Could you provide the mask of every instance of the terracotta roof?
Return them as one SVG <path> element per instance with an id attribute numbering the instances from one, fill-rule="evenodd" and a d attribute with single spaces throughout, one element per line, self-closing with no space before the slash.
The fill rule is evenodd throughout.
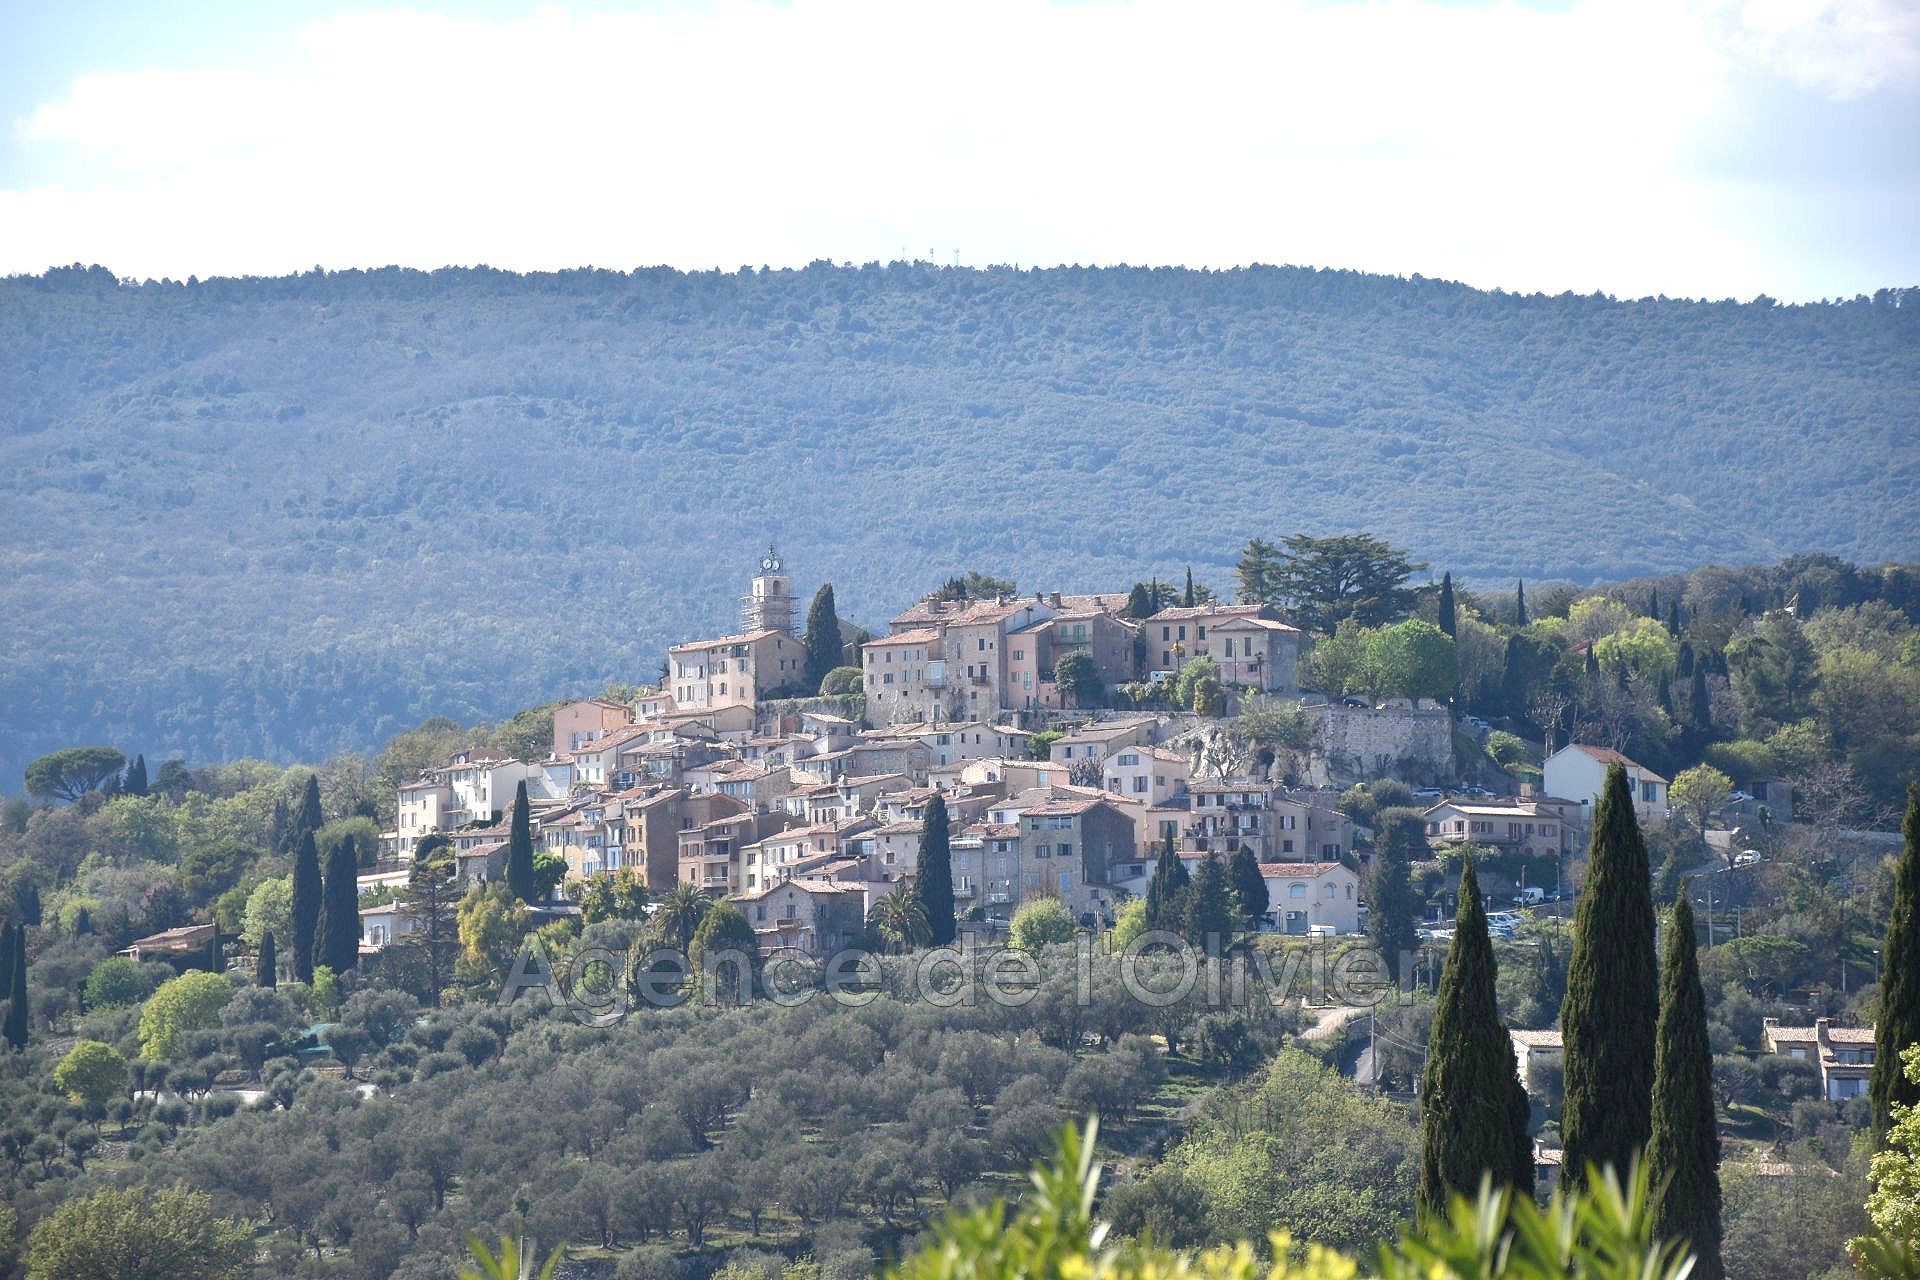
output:
<path id="1" fill-rule="evenodd" d="M 1025 816 L 1076 816 L 1084 813 L 1103 801 L 1092 799 L 1081 800 L 1062 798 L 1047 801 L 1025 811 Z"/>
<path id="2" fill-rule="evenodd" d="M 934 628 L 916 628 L 874 638 L 863 643 L 863 648 L 887 645 L 907 645 L 936 643 L 940 638 L 940 632 Z"/>
<path id="3" fill-rule="evenodd" d="M 1854 1045 L 1875 1045 L 1877 1032 L 1872 1027 L 1864 1028 L 1830 1026 L 1826 1028 L 1827 1038 L 1831 1043 Z M 1802 1042 L 1813 1043 L 1819 1038 L 1819 1029 L 1811 1026 L 1767 1026 L 1764 1031 L 1771 1041 Z"/>
<path id="4" fill-rule="evenodd" d="M 1337 861 L 1318 861 L 1309 863 L 1260 863 L 1259 868 L 1263 876 L 1284 877 L 1314 877 L 1332 869 L 1345 866 Z"/>
<path id="5" fill-rule="evenodd" d="M 859 886 L 850 886 L 822 879 L 807 877 L 775 882 L 758 890 L 734 895 L 735 900 L 744 901 L 756 900 L 783 889 L 793 888 L 803 890 L 811 894 L 839 894 L 864 892 Z"/>
<path id="6" fill-rule="evenodd" d="M 1147 622 L 1189 621 L 1196 618 L 1220 616 L 1231 617 L 1256 616 L 1267 606 L 1254 604 L 1234 605 L 1217 604 L 1191 607 L 1171 607 L 1160 611 L 1148 617 Z"/>
<path id="7" fill-rule="evenodd" d="M 1516 1044 L 1532 1048 L 1547 1048 L 1551 1049 L 1564 1048 L 1563 1033 L 1559 1030 L 1520 1030 L 1516 1029 L 1509 1032 L 1511 1040 Z"/>
<path id="8" fill-rule="evenodd" d="M 1604 764 L 1618 763 L 1636 770 L 1645 778 L 1653 781 L 1666 782 L 1665 778 L 1614 749 L 1575 743 L 1569 746 Z"/>
<path id="9" fill-rule="evenodd" d="M 772 636 L 786 634 L 776 629 L 763 629 L 757 631 L 721 637 L 713 639 L 672 646 L 668 652 L 688 652 L 753 642 Z"/>

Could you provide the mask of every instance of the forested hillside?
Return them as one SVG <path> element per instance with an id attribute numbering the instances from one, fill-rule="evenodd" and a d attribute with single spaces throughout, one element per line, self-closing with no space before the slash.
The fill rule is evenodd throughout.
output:
<path id="1" fill-rule="evenodd" d="M 1822 549 L 1863 562 L 1918 555 L 1920 326 L 1912 292 L 1805 307 L 1492 295 L 1445 283 L 1293 269 L 983 271 L 819 265 L 797 272 L 517 275 L 479 269 L 124 286 L 99 269 L 0 282 L 0 788 L 17 790 L 21 763 L 45 749 L 93 739 L 158 755 L 320 757 L 439 712 L 470 720 L 614 680 L 651 680 L 668 642 L 728 628 L 758 548 L 777 539 L 805 590 L 831 578 L 845 616 L 879 620 L 955 570 L 976 566 L 1035 587 L 1116 588 L 1193 563 L 1222 588 L 1248 535 L 1369 529 L 1466 579 L 1614 578 Z"/>

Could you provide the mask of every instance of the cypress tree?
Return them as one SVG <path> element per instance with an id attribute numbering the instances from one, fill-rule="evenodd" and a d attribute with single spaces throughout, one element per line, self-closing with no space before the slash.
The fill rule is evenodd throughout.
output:
<path id="1" fill-rule="evenodd" d="M 1529 619 L 1524 590 L 1524 580 L 1517 580 L 1516 587 L 1515 625 L 1520 628 L 1529 625 Z"/>
<path id="2" fill-rule="evenodd" d="M 0 992 L 11 991 L 13 958 L 13 934 L 18 925 L 9 923 L 0 926 Z"/>
<path id="3" fill-rule="evenodd" d="M 1704 997 L 1697 964 L 1694 916 L 1686 894 L 1681 894 L 1672 912 L 1666 938 L 1653 1091 L 1651 1139 L 1648 1151 L 1654 1236 L 1664 1239 L 1687 1239 L 1695 1253 L 1694 1275 L 1702 1280 L 1721 1280 L 1721 1192 L 1717 1170 L 1720 1155 Z"/>
<path id="4" fill-rule="evenodd" d="M 38 928 L 42 923 L 42 908 L 40 894 L 36 883 L 31 880 L 24 880 L 19 883 L 15 893 L 16 904 L 21 914 L 20 925 L 29 925 Z"/>
<path id="5" fill-rule="evenodd" d="M 951 863 L 949 817 L 943 796 L 936 793 L 929 802 L 925 814 L 914 888 L 928 923 L 930 942 L 937 947 L 953 943 L 957 933 Z"/>
<path id="6" fill-rule="evenodd" d="M 321 910 L 313 946 L 314 967 L 325 965 L 338 975 L 357 967 L 359 935 L 357 876 L 357 863 L 352 836 L 347 836 L 338 843 L 329 855 Z"/>
<path id="7" fill-rule="evenodd" d="M 257 985 L 270 989 L 277 987 L 277 961 L 275 939 L 273 934 L 270 930 L 263 933 L 256 964 L 256 975 Z"/>
<path id="8" fill-rule="evenodd" d="M 1237 901 L 1240 916 L 1247 929 L 1257 931 L 1260 919 L 1271 905 L 1269 891 L 1256 857 L 1250 847 L 1243 843 L 1237 849 L 1229 863 L 1229 880 L 1231 889 Z"/>
<path id="9" fill-rule="evenodd" d="M 1189 873 L 1176 851 L 1173 837 L 1169 835 L 1158 857 L 1154 874 L 1149 884 L 1146 902 L 1147 923 L 1150 929 L 1169 930 L 1177 929 L 1184 923 L 1184 895 L 1190 881 Z"/>
<path id="10" fill-rule="evenodd" d="M 1599 673 L 1599 666 L 1595 649 L 1591 645 L 1586 649 L 1585 658 L 1585 673 L 1590 676 Z"/>
<path id="11" fill-rule="evenodd" d="M 290 830 L 291 847 L 297 848 L 301 833 L 308 832 L 317 835 L 324 823 L 317 775 L 309 773 L 300 804 L 293 815 L 293 824 Z"/>
<path id="12" fill-rule="evenodd" d="M 1658 983 L 1648 854 L 1634 814 L 1624 767 L 1616 762 L 1608 767 L 1604 790 L 1595 809 L 1586 883 L 1576 910 L 1567 994 L 1561 1014 L 1564 1042 L 1564 1174 L 1577 1185 L 1584 1182 L 1587 1165 L 1615 1168 L 1622 1176 L 1649 1141 Z"/>
<path id="13" fill-rule="evenodd" d="M 816 593 L 808 612 L 805 637 L 806 658 L 805 675 L 809 693 L 817 692 L 826 675 L 841 663 L 843 647 L 832 584 L 823 584 Z"/>
<path id="14" fill-rule="evenodd" d="M 1689 724 L 1696 734 L 1704 735 L 1711 730 L 1711 706 L 1706 685 L 1704 665 L 1695 664 L 1691 677 L 1689 695 Z"/>
<path id="15" fill-rule="evenodd" d="M 1183 600 L 1183 608 L 1193 608 L 1196 604 L 1194 581 L 1190 566 L 1186 569 L 1185 582 L 1185 590 Z"/>
<path id="16" fill-rule="evenodd" d="M 1450 571 L 1443 573 L 1438 605 L 1438 627 L 1450 637 L 1455 636 L 1457 628 L 1457 618 L 1456 605 Z"/>
<path id="17" fill-rule="evenodd" d="M 512 811 L 508 854 L 505 873 L 508 886 L 512 894 L 521 901 L 531 904 L 537 896 L 537 888 L 534 874 L 529 802 L 526 784 L 523 779 L 518 785 Z"/>
<path id="18" fill-rule="evenodd" d="M 1671 636 L 1678 638 L 1681 633 L 1681 623 L 1677 601 L 1669 603 L 1666 620 L 1666 626 Z"/>
<path id="19" fill-rule="evenodd" d="M 1368 934 L 1373 947 L 1382 955 L 1395 982 L 1400 981 L 1403 958 L 1418 948 L 1416 901 L 1411 887 L 1409 857 L 1404 824 L 1394 823 L 1378 845 L 1371 860 L 1368 887 Z"/>
<path id="20" fill-rule="evenodd" d="M 1906 1047 L 1920 1042 L 1920 788 L 1910 784 L 1902 830 L 1905 842 L 1895 870 L 1894 899 L 1883 944 L 1875 1056 L 1870 1082 L 1875 1147 L 1884 1144 L 1894 1102 L 1911 1106 L 1920 1100 L 1920 1090 L 1905 1080 L 1900 1055 Z"/>
<path id="21" fill-rule="evenodd" d="M 1224 865 L 1218 855 L 1210 852 L 1201 861 L 1183 898 L 1183 919 L 1184 933 L 1191 944 L 1204 948 L 1209 955 L 1218 955 L 1223 951 L 1233 929 L 1233 905 Z"/>
<path id="22" fill-rule="evenodd" d="M 18 926 L 13 930 L 10 993 L 9 1005 L 4 1025 L 4 1036 L 15 1051 L 25 1050 L 29 1032 L 29 1015 L 27 985 L 28 962 L 26 952 L 24 926 Z"/>
<path id="23" fill-rule="evenodd" d="M 137 754 L 132 764 L 128 766 L 122 785 L 122 793 L 131 796 L 143 797 L 148 794 L 149 786 L 148 773 L 143 754 Z"/>
<path id="24" fill-rule="evenodd" d="M 1499 1015 L 1495 990 L 1496 964 L 1471 856 L 1464 861 L 1454 937 L 1441 978 L 1420 1089 L 1422 1144 L 1419 1204 L 1423 1214 L 1445 1213 L 1451 1196 L 1476 1194 L 1483 1174 L 1490 1175 L 1496 1188 L 1505 1185 L 1530 1198 L 1533 1182 L 1533 1161 L 1528 1129 L 1530 1104 L 1516 1073 L 1512 1041 Z"/>
<path id="25" fill-rule="evenodd" d="M 1677 673 L 1684 678 L 1691 678 L 1696 666 L 1694 652 L 1689 641 L 1682 640 L 1678 648 L 1677 665 Z"/>
<path id="26" fill-rule="evenodd" d="M 1657 587 L 1651 589 L 1647 616 L 1657 620 L 1661 617 Z"/>
<path id="27" fill-rule="evenodd" d="M 322 884 L 314 833 L 310 830 L 300 833 L 294 864 L 291 900 L 292 949 L 291 960 L 294 977 L 304 983 L 312 982 L 315 941 L 322 900 Z"/>

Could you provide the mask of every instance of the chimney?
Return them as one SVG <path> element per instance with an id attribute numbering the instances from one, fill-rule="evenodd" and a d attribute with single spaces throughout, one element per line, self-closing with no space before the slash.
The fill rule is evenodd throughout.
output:
<path id="1" fill-rule="evenodd" d="M 1050 605 L 1055 608 L 1062 608 L 1062 600 L 1060 592 L 1054 592 L 1050 594 L 1049 601 Z"/>

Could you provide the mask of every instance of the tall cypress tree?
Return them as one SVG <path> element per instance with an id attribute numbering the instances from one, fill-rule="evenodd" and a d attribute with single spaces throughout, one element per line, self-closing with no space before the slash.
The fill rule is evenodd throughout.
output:
<path id="1" fill-rule="evenodd" d="M 1443 573 L 1438 605 L 1438 618 L 1437 626 L 1450 637 L 1455 636 L 1457 628 L 1457 618 L 1456 605 L 1450 571 Z"/>
<path id="2" fill-rule="evenodd" d="M 1186 569 L 1185 590 L 1183 600 L 1183 608 L 1193 608 L 1196 604 L 1196 599 L 1194 583 L 1192 572 L 1190 566 Z"/>
<path id="3" fill-rule="evenodd" d="M 1202 948 L 1210 955 L 1218 955 L 1223 952 L 1233 930 L 1233 903 L 1224 866 L 1217 853 L 1210 852 L 1201 860 L 1183 897 L 1182 927 L 1189 943 Z"/>
<path id="4" fill-rule="evenodd" d="M 1524 580 L 1516 580 L 1516 589 L 1515 626 L 1522 627 L 1529 625 L 1529 619 L 1524 590 Z"/>
<path id="5" fill-rule="evenodd" d="M 313 945 L 315 967 L 325 964 L 336 974 L 343 974 L 357 966 L 359 935 L 357 877 L 357 863 L 352 836 L 346 836 L 333 848 L 328 860 L 322 905 Z"/>
<path id="6" fill-rule="evenodd" d="M 302 982 L 311 983 L 315 941 L 322 900 L 322 883 L 314 831 L 301 831 L 294 862 L 291 899 L 292 950 L 291 963 L 295 978 Z"/>
<path id="7" fill-rule="evenodd" d="M 1645 845 L 1635 817 L 1623 765 L 1610 764 L 1603 792 L 1595 809 L 1587 878 L 1575 915 L 1573 948 L 1568 970 L 1568 992 L 1561 1013 L 1564 1042 L 1564 1171 L 1578 1185 L 1584 1181 L 1587 1165 L 1615 1168 L 1622 1176 L 1649 1141 L 1658 983 L 1649 864 Z"/>
<path id="8" fill-rule="evenodd" d="M 1657 587 L 1650 590 L 1650 598 L 1646 616 L 1658 620 L 1661 616 Z"/>
<path id="9" fill-rule="evenodd" d="M 1419 1204 L 1423 1214 L 1444 1213 L 1452 1196 L 1476 1194 L 1483 1174 L 1525 1196 L 1532 1195 L 1533 1161 L 1528 1129 L 1530 1105 L 1516 1072 L 1512 1040 L 1499 1015 L 1495 990 L 1496 964 L 1472 858 L 1464 859 L 1455 933 L 1441 978 L 1420 1089 L 1422 1144 Z"/>
<path id="10" fill-rule="evenodd" d="M 1158 856 L 1154 873 L 1149 883 L 1146 901 L 1146 918 L 1149 929 L 1176 930 L 1184 923 L 1184 897 L 1190 882 L 1190 875 L 1176 851 L 1174 837 L 1168 836 Z"/>
<path id="11" fill-rule="evenodd" d="M 1905 1080 L 1900 1055 L 1906 1047 L 1920 1042 L 1920 788 L 1910 784 L 1902 830 L 1905 842 L 1895 872 L 1894 899 L 1883 945 L 1875 1055 L 1870 1081 L 1875 1146 L 1884 1144 L 1894 1102 L 1910 1105 L 1920 1102 L 1920 1090 Z"/>
<path id="12" fill-rule="evenodd" d="M 14 931 L 22 926 L 10 923 L 0 925 L 0 992 L 10 992 L 12 983 Z"/>
<path id="13" fill-rule="evenodd" d="M 133 762 L 127 768 L 121 790 L 124 795 L 143 797 L 148 794 L 149 786 L 148 773 L 143 754 L 137 754 Z"/>
<path id="14" fill-rule="evenodd" d="M 1384 839 L 1379 841 L 1372 857 L 1367 888 L 1368 934 L 1373 947 L 1384 959 L 1393 978 L 1398 981 L 1401 976 L 1403 959 L 1418 947 L 1417 902 L 1410 882 L 1410 854 L 1405 824 L 1396 822 L 1387 827 Z"/>
<path id="15" fill-rule="evenodd" d="M 1717 1169 L 1720 1155 L 1704 997 L 1697 964 L 1694 916 L 1686 894 L 1678 898 L 1669 922 L 1665 947 L 1652 1104 L 1651 1139 L 1648 1149 L 1654 1233 L 1657 1238 L 1689 1240 L 1695 1256 L 1694 1276 L 1707 1280 L 1721 1280 L 1721 1192 Z"/>
<path id="16" fill-rule="evenodd" d="M 926 917 L 931 945 L 944 946 L 953 942 L 957 934 L 951 863 L 949 817 L 943 797 L 936 793 L 929 802 L 925 813 L 914 890 Z"/>
<path id="17" fill-rule="evenodd" d="M 806 658 L 805 675 L 809 693 L 817 692 L 826 675 L 841 664 L 843 646 L 832 584 L 823 584 L 816 593 L 808 612 L 805 637 Z"/>
<path id="18" fill-rule="evenodd" d="M 29 1033 L 29 1015 L 27 985 L 27 960 L 24 927 L 15 927 L 13 937 L 9 1006 L 4 1025 L 4 1037 L 15 1051 L 25 1050 Z"/>
<path id="19" fill-rule="evenodd" d="M 1669 603 L 1666 619 L 1666 628 L 1671 636 L 1678 638 L 1681 633 L 1681 622 L 1677 600 Z"/>
<path id="20" fill-rule="evenodd" d="M 508 886 L 513 895 L 521 901 L 531 904 L 537 896 L 537 887 L 534 874 L 529 802 L 526 784 L 523 779 L 518 785 L 512 811 L 508 853 L 505 873 Z"/>
<path id="21" fill-rule="evenodd" d="M 1704 664 L 1696 664 L 1693 669 L 1689 692 L 1689 729 L 1703 738 L 1711 729 L 1711 706 L 1706 685 Z"/>
<path id="22" fill-rule="evenodd" d="M 277 959 L 275 938 L 271 930 L 263 933 L 256 963 L 256 977 L 257 985 L 270 989 L 277 987 Z"/>
<path id="23" fill-rule="evenodd" d="M 288 834 L 290 849 L 298 849 L 302 832 L 317 834 L 324 824 L 317 775 L 309 773 L 301 800 L 294 812 Z"/>
<path id="24" fill-rule="evenodd" d="M 1242 842 L 1229 862 L 1229 884 L 1238 905 L 1239 916 L 1245 927 L 1257 931 L 1260 917 L 1264 915 L 1271 904 L 1269 891 L 1256 857 L 1251 848 Z"/>

